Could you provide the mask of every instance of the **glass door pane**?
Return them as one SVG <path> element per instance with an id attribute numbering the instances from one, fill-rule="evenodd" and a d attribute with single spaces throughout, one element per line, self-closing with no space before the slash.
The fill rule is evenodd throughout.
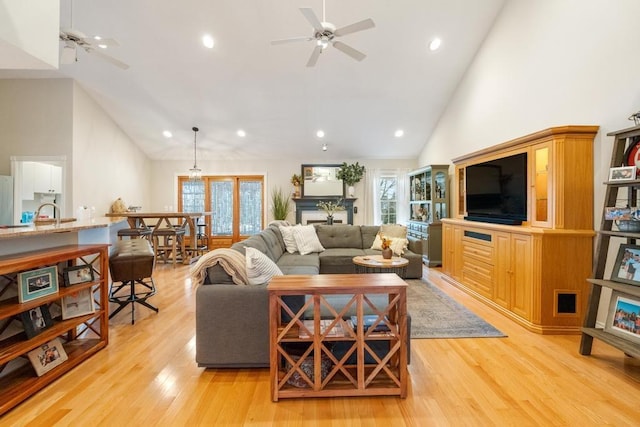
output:
<path id="1" fill-rule="evenodd" d="M 262 181 L 254 180 L 241 180 L 239 183 L 239 206 L 240 210 L 239 233 L 244 236 L 256 234 L 262 230 L 262 194 Z"/>
<path id="2" fill-rule="evenodd" d="M 212 212 L 212 222 L 211 235 L 216 236 L 233 236 L 233 204 L 234 182 L 230 180 L 228 181 L 210 181 L 210 195 L 211 205 L 209 210 Z"/>

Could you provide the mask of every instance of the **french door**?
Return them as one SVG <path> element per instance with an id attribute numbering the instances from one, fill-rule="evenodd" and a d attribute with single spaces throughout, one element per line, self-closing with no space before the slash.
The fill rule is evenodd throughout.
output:
<path id="1" fill-rule="evenodd" d="M 250 236 L 258 233 L 263 229 L 264 213 L 264 176 L 205 176 L 199 181 L 191 181 L 185 175 L 178 178 L 178 208 L 187 212 L 212 212 L 211 216 L 207 216 L 204 222 L 210 249 L 229 246 Z"/>

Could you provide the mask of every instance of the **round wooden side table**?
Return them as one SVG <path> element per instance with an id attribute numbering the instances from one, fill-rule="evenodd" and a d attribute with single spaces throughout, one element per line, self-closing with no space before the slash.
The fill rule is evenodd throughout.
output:
<path id="1" fill-rule="evenodd" d="M 390 272 L 395 273 L 401 278 L 405 278 L 406 274 L 406 270 L 409 263 L 407 259 L 395 256 L 390 259 L 385 259 L 380 255 L 367 255 L 363 256 L 357 256 L 352 259 L 355 267 L 356 273 L 386 273 Z"/>

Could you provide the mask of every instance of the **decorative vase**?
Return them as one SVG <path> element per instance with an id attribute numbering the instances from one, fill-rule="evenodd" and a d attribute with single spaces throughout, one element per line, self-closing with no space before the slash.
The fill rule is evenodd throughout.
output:
<path id="1" fill-rule="evenodd" d="M 330 215 L 328 217 L 327 215 L 326 224 L 329 225 L 333 225 L 333 217 L 334 216 Z"/>
<path id="2" fill-rule="evenodd" d="M 391 259 L 393 254 L 392 250 L 389 248 L 385 248 L 387 249 L 382 249 L 382 257 L 385 259 Z"/>
<path id="3" fill-rule="evenodd" d="M 354 186 L 350 185 L 347 189 L 348 197 L 351 198 L 355 197 L 355 190 Z"/>
<path id="4" fill-rule="evenodd" d="M 301 194 L 301 190 L 299 185 L 295 185 L 294 188 L 294 198 L 300 198 Z"/>

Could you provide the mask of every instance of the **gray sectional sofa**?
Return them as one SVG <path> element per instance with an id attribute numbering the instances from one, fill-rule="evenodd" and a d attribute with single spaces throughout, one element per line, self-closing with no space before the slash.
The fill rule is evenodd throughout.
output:
<path id="1" fill-rule="evenodd" d="M 219 264 L 207 269 L 204 284 L 198 287 L 196 293 L 196 360 L 199 366 L 215 368 L 230 367 L 269 367 L 268 296 L 266 285 L 236 285 Z M 305 255 L 287 253 L 278 225 L 271 225 L 261 232 L 231 247 L 244 255 L 245 247 L 253 247 L 264 253 L 275 262 L 284 274 L 325 274 L 356 273 L 352 260 L 353 256 L 379 254 L 381 252 L 370 249 L 380 226 L 326 225 L 315 225 L 317 235 L 325 251 Z M 408 250 L 402 255 L 410 261 L 406 271 L 406 278 L 422 278 L 421 241 L 409 237 Z M 298 297 L 290 297 L 289 305 L 295 309 L 305 302 Z"/>

